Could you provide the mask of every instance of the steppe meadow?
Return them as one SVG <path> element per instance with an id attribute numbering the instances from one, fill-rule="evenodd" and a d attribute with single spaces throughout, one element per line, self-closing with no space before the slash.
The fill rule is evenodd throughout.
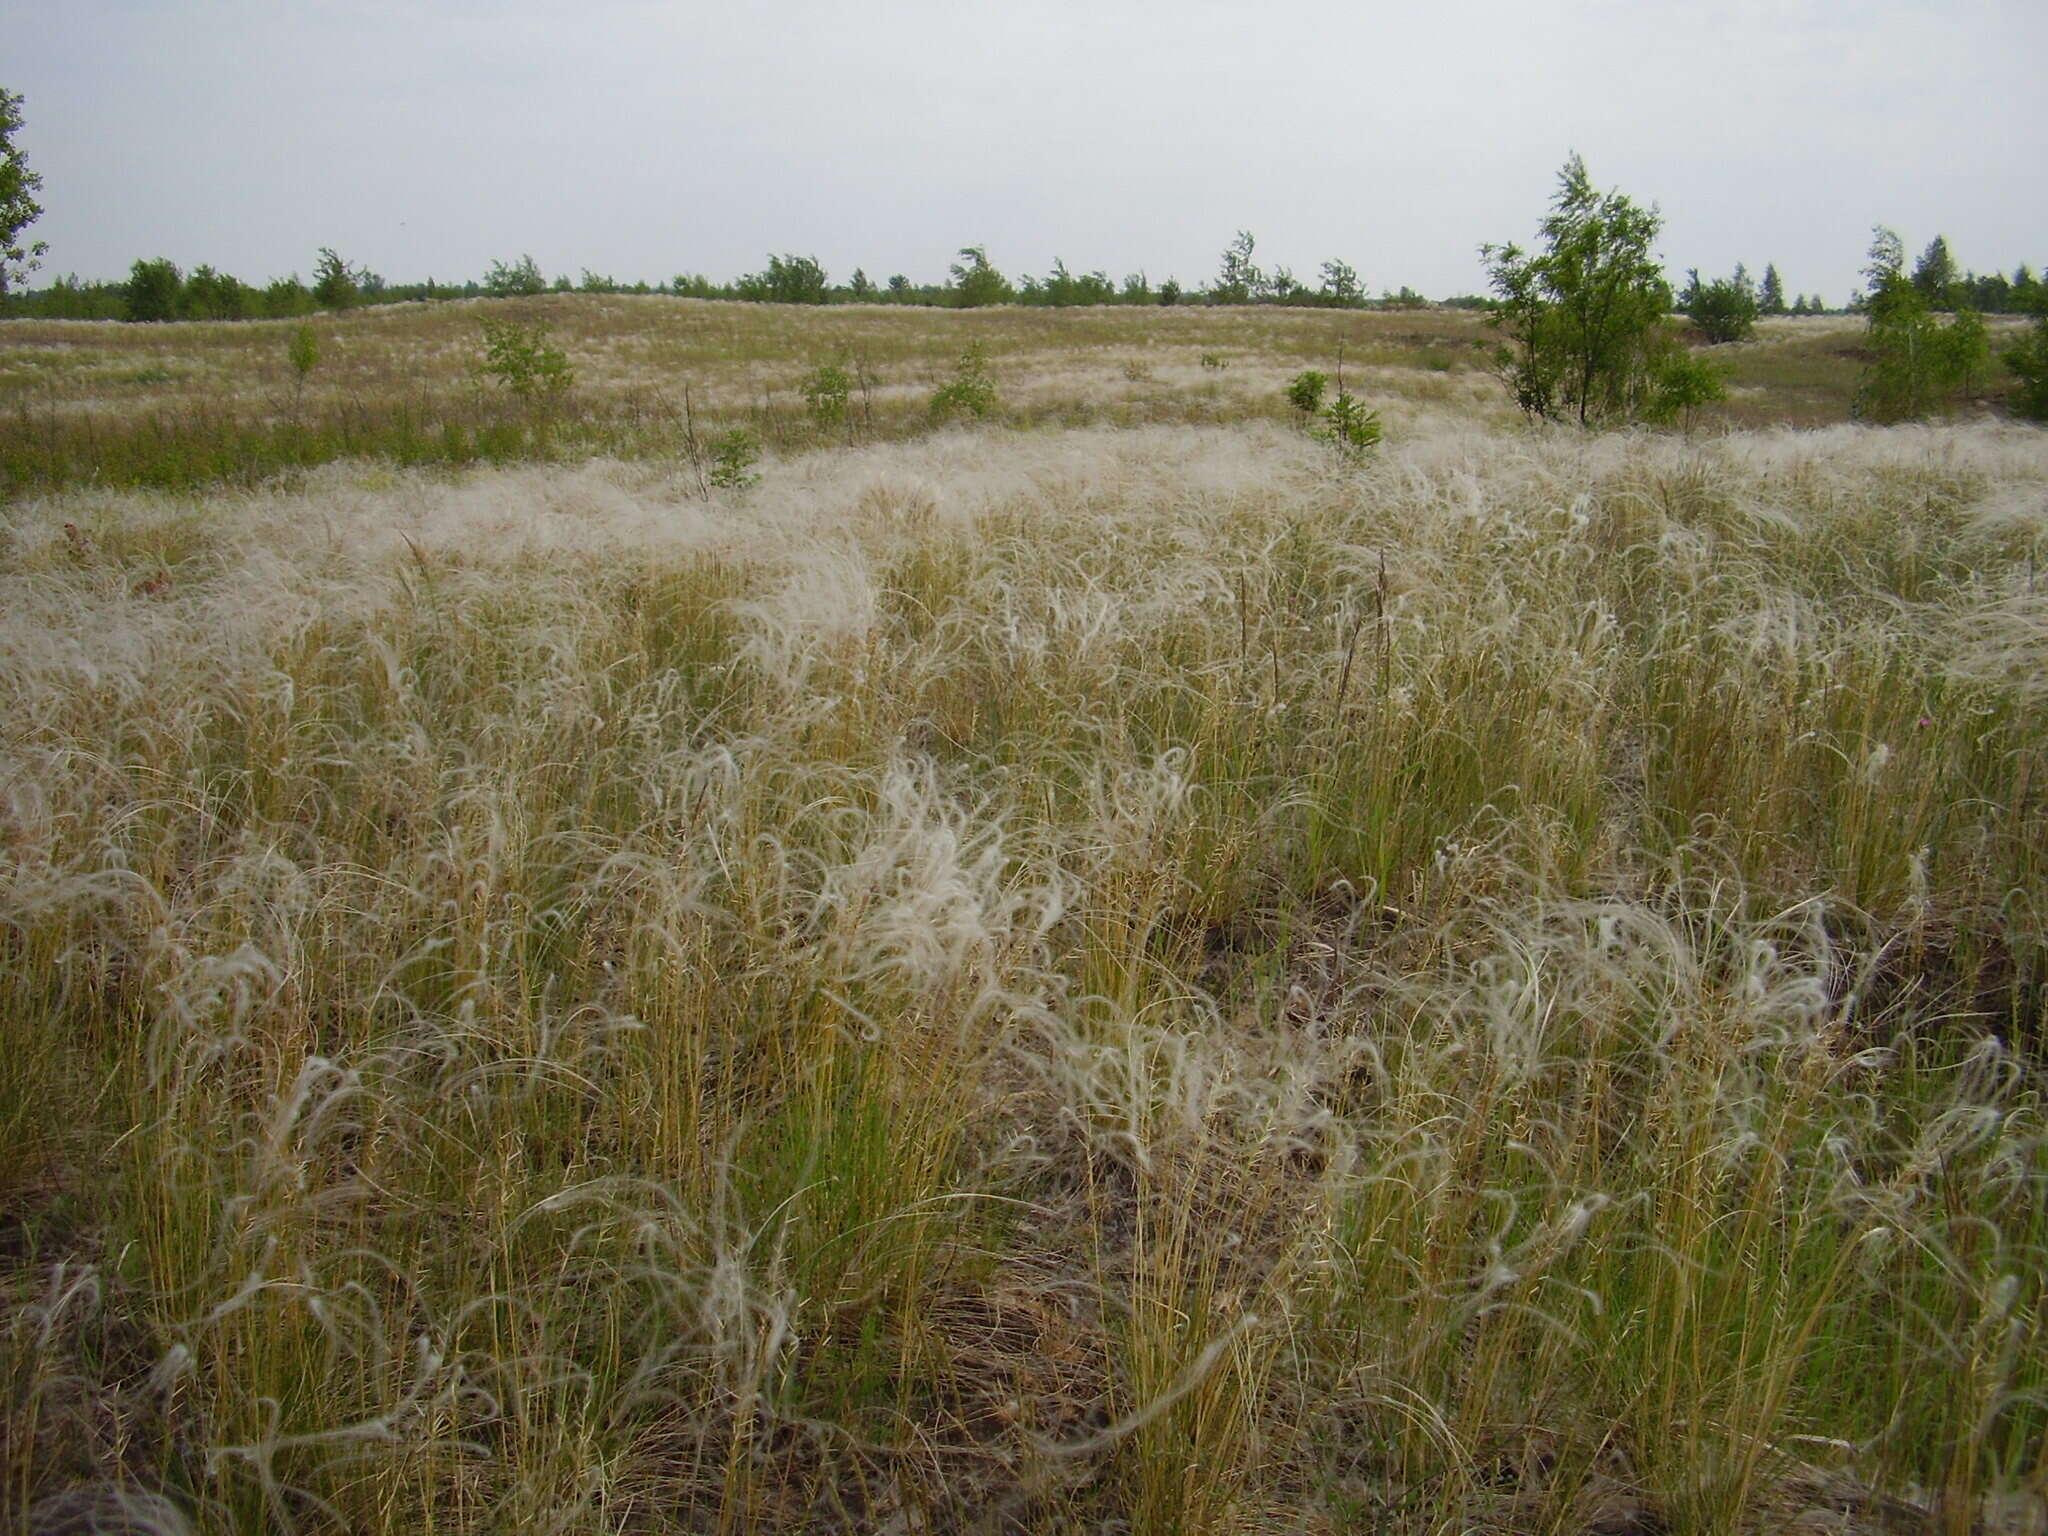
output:
<path id="1" fill-rule="evenodd" d="M 1931 424 L 1855 424 L 1861 317 L 1768 318 L 1721 360 L 1728 396 L 1658 429 L 1528 425 L 1493 369 L 1483 320 L 1462 310 L 816 308 L 571 293 L 232 324 L 10 321 L 0 333 L 0 1512 L 34 1532 L 1570 1532 L 2037 1532 L 2048 1529 L 2048 436 L 1972 401 Z M 1319 436 L 1285 391 L 1311 368 L 1377 413 L 1378 445 Z"/>

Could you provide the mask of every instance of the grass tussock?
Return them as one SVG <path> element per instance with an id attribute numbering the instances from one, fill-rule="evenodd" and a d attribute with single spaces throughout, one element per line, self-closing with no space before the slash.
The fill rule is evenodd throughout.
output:
<path id="1" fill-rule="evenodd" d="M 793 455 L 754 493 L 707 496 L 686 468 L 615 460 L 442 474 L 352 462 L 205 499 L 94 488 L 5 506 L 0 708 L 0 1508 L 29 1530 L 1725 1531 L 2038 1529 L 2048 1418 L 2048 1147 L 2042 1115 L 2048 629 L 2040 436 L 1995 426 L 1669 438 L 1498 434 L 1418 395 L 1377 460 L 1359 468 L 1274 422 L 925 436 Z"/>

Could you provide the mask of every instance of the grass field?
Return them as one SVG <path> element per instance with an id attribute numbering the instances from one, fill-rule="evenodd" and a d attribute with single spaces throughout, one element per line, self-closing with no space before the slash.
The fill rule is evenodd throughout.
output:
<path id="1" fill-rule="evenodd" d="M 1459 311 L 1371 312 L 1204 308 L 939 311 L 885 306 L 789 307 L 642 297 L 564 297 L 394 306 L 312 321 L 318 361 L 302 381 L 288 364 L 292 323 L 145 325 L 12 321 L 0 346 L 0 497 L 80 485 L 189 491 L 225 484 L 260 486 L 338 459 L 379 458 L 403 467 L 464 470 L 479 463 L 675 458 L 689 435 L 743 424 L 778 451 L 918 436 L 930 428 L 929 400 L 968 345 L 984 347 L 1003 390 L 998 423 L 1019 428 L 1208 424 L 1286 418 L 1282 385 L 1301 368 L 1346 369 L 1346 383 L 1393 412 L 1452 408 L 1472 420 L 1507 427 L 1515 416 L 1488 363 L 1494 338 L 1478 316 Z M 1862 323 L 1853 317 L 1765 320 L 1753 341 L 1711 351 L 1727 378 L 1728 400 L 1702 412 L 1694 430 L 1846 421 L 1862 355 Z M 490 317 L 546 327 L 576 368 L 576 387 L 557 408 L 533 409 L 478 375 L 480 319 Z M 806 374 L 822 364 L 841 365 L 860 380 L 847 426 L 820 428 L 799 391 Z"/>
<path id="2" fill-rule="evenodd" d="M 1484 329 L 1459 314 L 799 311 L 657 299 L 565 298 L 507 310 L 417 307 L 320 322 L 320 363 L 296 397 L 281 328 L 12 324 L 0 332 L 0 1148 L 0 1512 L 32 1531 L 2039 1532 L 2048 1527 L 2048 580 L 2048 437 L 1989 417 L 1881 431 L 1845 424 L 1858 335 L 1842 321 L 1773 322 L 1730 356 L 1732 400 L 1688 434 L 1530 432 L 1483 366 Z M 546 317 L 579 376 L 548 412 L 498 400 L 470 375 L 478 312 Z M 1346 378 L 1387 424 L 1377 455 L 1347 458 L 1294 427 L 1279 386 L 1343 345 Z M 934 427 L 925 401 L 978 340 L 1001 394 L 989 421 Z M 743 424 L 766 444 L 752 489 L 707 488 L 687 438 Z M 844 428 L 810 420 L 797 381 L 844 356 L 872 380 Z"/>

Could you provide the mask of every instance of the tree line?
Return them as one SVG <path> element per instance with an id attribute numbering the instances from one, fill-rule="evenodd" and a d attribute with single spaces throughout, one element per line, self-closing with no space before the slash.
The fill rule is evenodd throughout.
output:
<path id="1" fill-rule="evenodd" d="M 322 247 L 309 285 L 293 275 L 258 288 L 205 264 L 186 274 L 165 257 L 137 260 L 125 283 L 84 283 L 72 275 L 37 291 L 23 288 L 47 247 L 22 236 L 43 210 L 33 197 L 42 184 L 11 141 L 22 122 L 20 96 L 0 88 L 0 314 L 147 321 L 280 318 L 377 303 L 561 291 L 667 293 L 707 299 L 811 305 L 845 302 L 952 306 L 1268 305 L 1354 309 L 1426 303 L 1406 286 L 1374 302 L 1349 262 L 1326 260 L 1312 288 L 1283 266 L 1268 271 L 1256 260 L 1256 237 L 1241 229 L 1222 253 L 1215 281 L 1189 292 L 1171 277 L 1155 288 L 1142 271 L 1114 283 L 1103 270 L 1075 273 L 1059 258 L 1046 276 L 1010 281 L 980 245 L 961 246 L 944 285 L 915 285 L 900 273 L 877 285 L 861 267 L 837 286 L 814 255 L 772 254 L 763 269 L 721 285 L 698 273 L 628 286 L 585 269 L 580 283 L 547 279 L 531 255 L 495 263 L 480 281 L 396 285 Z M 1651 251 L 1662 217 L 1616 191 L 1599 192 L 1576 153 L 1565 164 L 1537 248 L 1482 245 L 1491 293 L 1445 301 L 1484 308 L 1499 335 L 1495 367 L 1527 415 L 1579 422 L 1675 419 L 1720 396 L 1720 377 L 1666 322 L 1678 309 L 1710 345 L 1742 340 L 1760 316 L 1826 312 L 1820 297 L 1801 294 L 1788 305 L 1776 264 L 1767 264 L 1759 284 L 1740 263 L 1726 279 L 1703 280 L 1696 268 L 1676 295 Z M 1983 314 L 2020 312 L 2037 317 L 2028 334 L 1999 354 L 2017 381 L 2012 403 L 2024 414 L 2048 418 L 2048 286 L 2023 263 L 2009 278 L 1960 270 L 1945 237 L 1937 234 L 1908 273 L 1901 237 L 1881 224 L 1876 228 L 1863 290 L 1850 304 L 1865 315 L 1871 357 L 1857 401 L 1859 414 L 1877 421 L 1907 420 L 1943 408 L 1981 383 L 1992 359 Z"/>
<path id="2" fill-rule="evenodd" d="M 1011 279 L 991 263 L 983 246 L 961 247 L 944 283 L 916 283 L 900 272 L 878 282 L 860 267 L 837 283 L 814 255 L 771 253 L 764 268 L 721 283 L 701 273 L 683 272 L 660 282 L 626 282 L 585 269 L 578 278 L 545 275 L 531 255 L 496 263 L 479 279 L 393 283 L 323 247 L 310 284 L 295 274 L 257 286 L 205 264 L 186 273 L 167 258 L 137 260 L 125 281 L 84 281 L 69 275 L 39 289 L 0 293 L 7 314 L 20 317 L 140 321 L 274 319 L 375 304 L 564 293 L 665 294 L 710 300 L 810 305 L 869 303 L 968 308 L 1007 304 L 1035 307 L 1077 307 L 1112 305 L 1251 304 L 1352 309 L 1424 307 L 1432 302 L 1406 284 L 1372 297 L 1349 262 L 1323 262 L 1316 286 L 1301 282 L 1284 265 L 1267 272 L 1250 259 L 1255 237 L 1241 231 L 1226 253 L 1217 281 L 1187 288 L 1171 277 L 1155 285 L 1143 271 L 1114 280 L 1103 270 L 1075 271 L 1057 258 L 1048 274 Z M 1444 302 L 1478 309 L 1489 301 L 1468 294 Z"/>
<path id="3" fill-rule="evenodd" d="M 837 282 L 814 255 L 771 254 L 762 268 L 725 282 L 685 271 L 661 282 L 623 281 L 585 269 L 576 277 L 544 274 L 532 256 L 497 262 L 480 278 L 395 283 L 322 247 L 308 282 L 295 273 L 258 286 L 205 263 L 186 272 L 167 258 L 137 259 L 125 281 L 85 281 L 69 275 L 38 289 L 0 289 L 5 314 L 16 317 L 154 322 L 293 318 L 365 305 L 562 293 L 666 294 L 710 300 L 811 305 L 869 303 L 968 308 L 1005 304 L 1033 307 L 1244 305 L 1354 309 L 1420 308 L 1433 303 L 1490 311 L 1505 302 L 1499 291 L 1431 300 L 1407 285 L 1372 296 L 1352 265 L 1336 258 L 1323 263 L 1312 286 L 1283 265 L 1268 270 L 1255 259 L 1256 238 L 1240 230 L 1222 253 L 1210 283 L 1185 286 L 1172 277 L 1155 284 L 1141 271 L 1114 280 L 1103 270 L 1074 271 L 1058 259 L 1048 273 L 1012 279 L 992 264 L 984 246 L 961 247 L 944 283 L 917 283 L 899 273 L 877 282 L 861 267 Z M 1835 313 L 1819 293 L 1788 296 L 1774 262 L 1756 280 L 1741 263 L 1729 277 L 1705 281 L 1694 269 L 1669 306 L 1687 315 L 1712 343 L 1742 339 L 1758 317 Z M 1911 271 L 1910 280 L 1936 313 L 2031 314 L 2040 302 L 2041 282 L 2026 263 L 2009 275 L 1960 270 L 1944 236 L 1934 238 Z M 1869 295 L 1856 294 L 1847 308 L 1862 311 Z"/>

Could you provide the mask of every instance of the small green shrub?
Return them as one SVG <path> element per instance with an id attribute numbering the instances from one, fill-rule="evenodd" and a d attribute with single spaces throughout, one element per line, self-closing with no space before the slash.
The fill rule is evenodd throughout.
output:
<path id="1" fill-rule="evenodd" d="M 930 411 L 941 418 L 958 412 L 985 419 L 997 405 L 997 393 L 994 382 L 988 371 L 985 347 L 976 342 L 961 354 L 956 365 L 954 379 L 933 393 Z"/>
<path id="2" fill-rule="evenodd" d="M 288 344 L 287 357 L 294 376 L 292 404 L 293 423 L 298 421 L 306 383 L 317 364 L 319 355 L 317 337 L 309 325 L 301 324 L 294 329 Z"/>
<path id="3" fill-rule="evenodd" d="M 567 392 L 573 382 L 573 371 L 563 350 L 551 341 L 545 324 L 527 324 L 482 320 L 483 354 L 477 365 L 479 372 L 496 380 L 512 395 L 524 401 L 554 401 Z"/>
<path id="4" fill-rule="evenodd" d="M 1201 365 L 1205 370 L 1221 370 L 1228 366 L 1227 360 L 1223 354 L 1216 352 L 1203 352 L 1200 359 Z"/>
<path id="5" fill-rule="evenodd" d="M 293 332 L 288 345 L 288 360 L 295 376 L 302 384 L 317 365 L 319 352 L 317 337 L 310 325 L 300 324 Z"/>
<path id="6" fill-rule="evenodd" d="M 761 451 L 759 436 L 751 428 L 739 427 L 730 430 L 713 439 L 710 446 L 710 464 L 707 475 L 710 485 L 723 489 L 744 490 L 758 483 L 761 477 L 755 470 Z"/>
<path id="7" fill-rule="evenodd" d="M 1320 410 L 1329 379 L 1321 371 L 1310 369 L 1298 373 L 1286 387 L 1285 393 L 1290 405 L 1306 417 L 1314 417 Z"/>
<path id="8" fill-rule="evenodd" d="M 1643 411 L 1644 419 L 1654 423 L 1680 422 L 1689 428 L 1695 412 L 1702 406 L 1725 398 L 1725 387 L 1720 371 L 1682 346 L 1675 346 L 1653 366 L 1651 393 Z"/>
<path id="9" fill-rule="evenodd" d="M 822 428 L 836 428 L 846 422 L 852 378 L 844 368 L 834 365 L 824 365 L 815 369 L 803 379 L 799 386 L 813 420 Z"/>
<path id="10" fill-rule="evenodd" d="M 1366 408 L 1349 392 L 1340 392 L 1322 412 L 1323 424 L 1313 435 L 1348 455 L 1361 456 L 1375 449 L 1383 439 L 1383 429 L 1377 413 Z"/>

